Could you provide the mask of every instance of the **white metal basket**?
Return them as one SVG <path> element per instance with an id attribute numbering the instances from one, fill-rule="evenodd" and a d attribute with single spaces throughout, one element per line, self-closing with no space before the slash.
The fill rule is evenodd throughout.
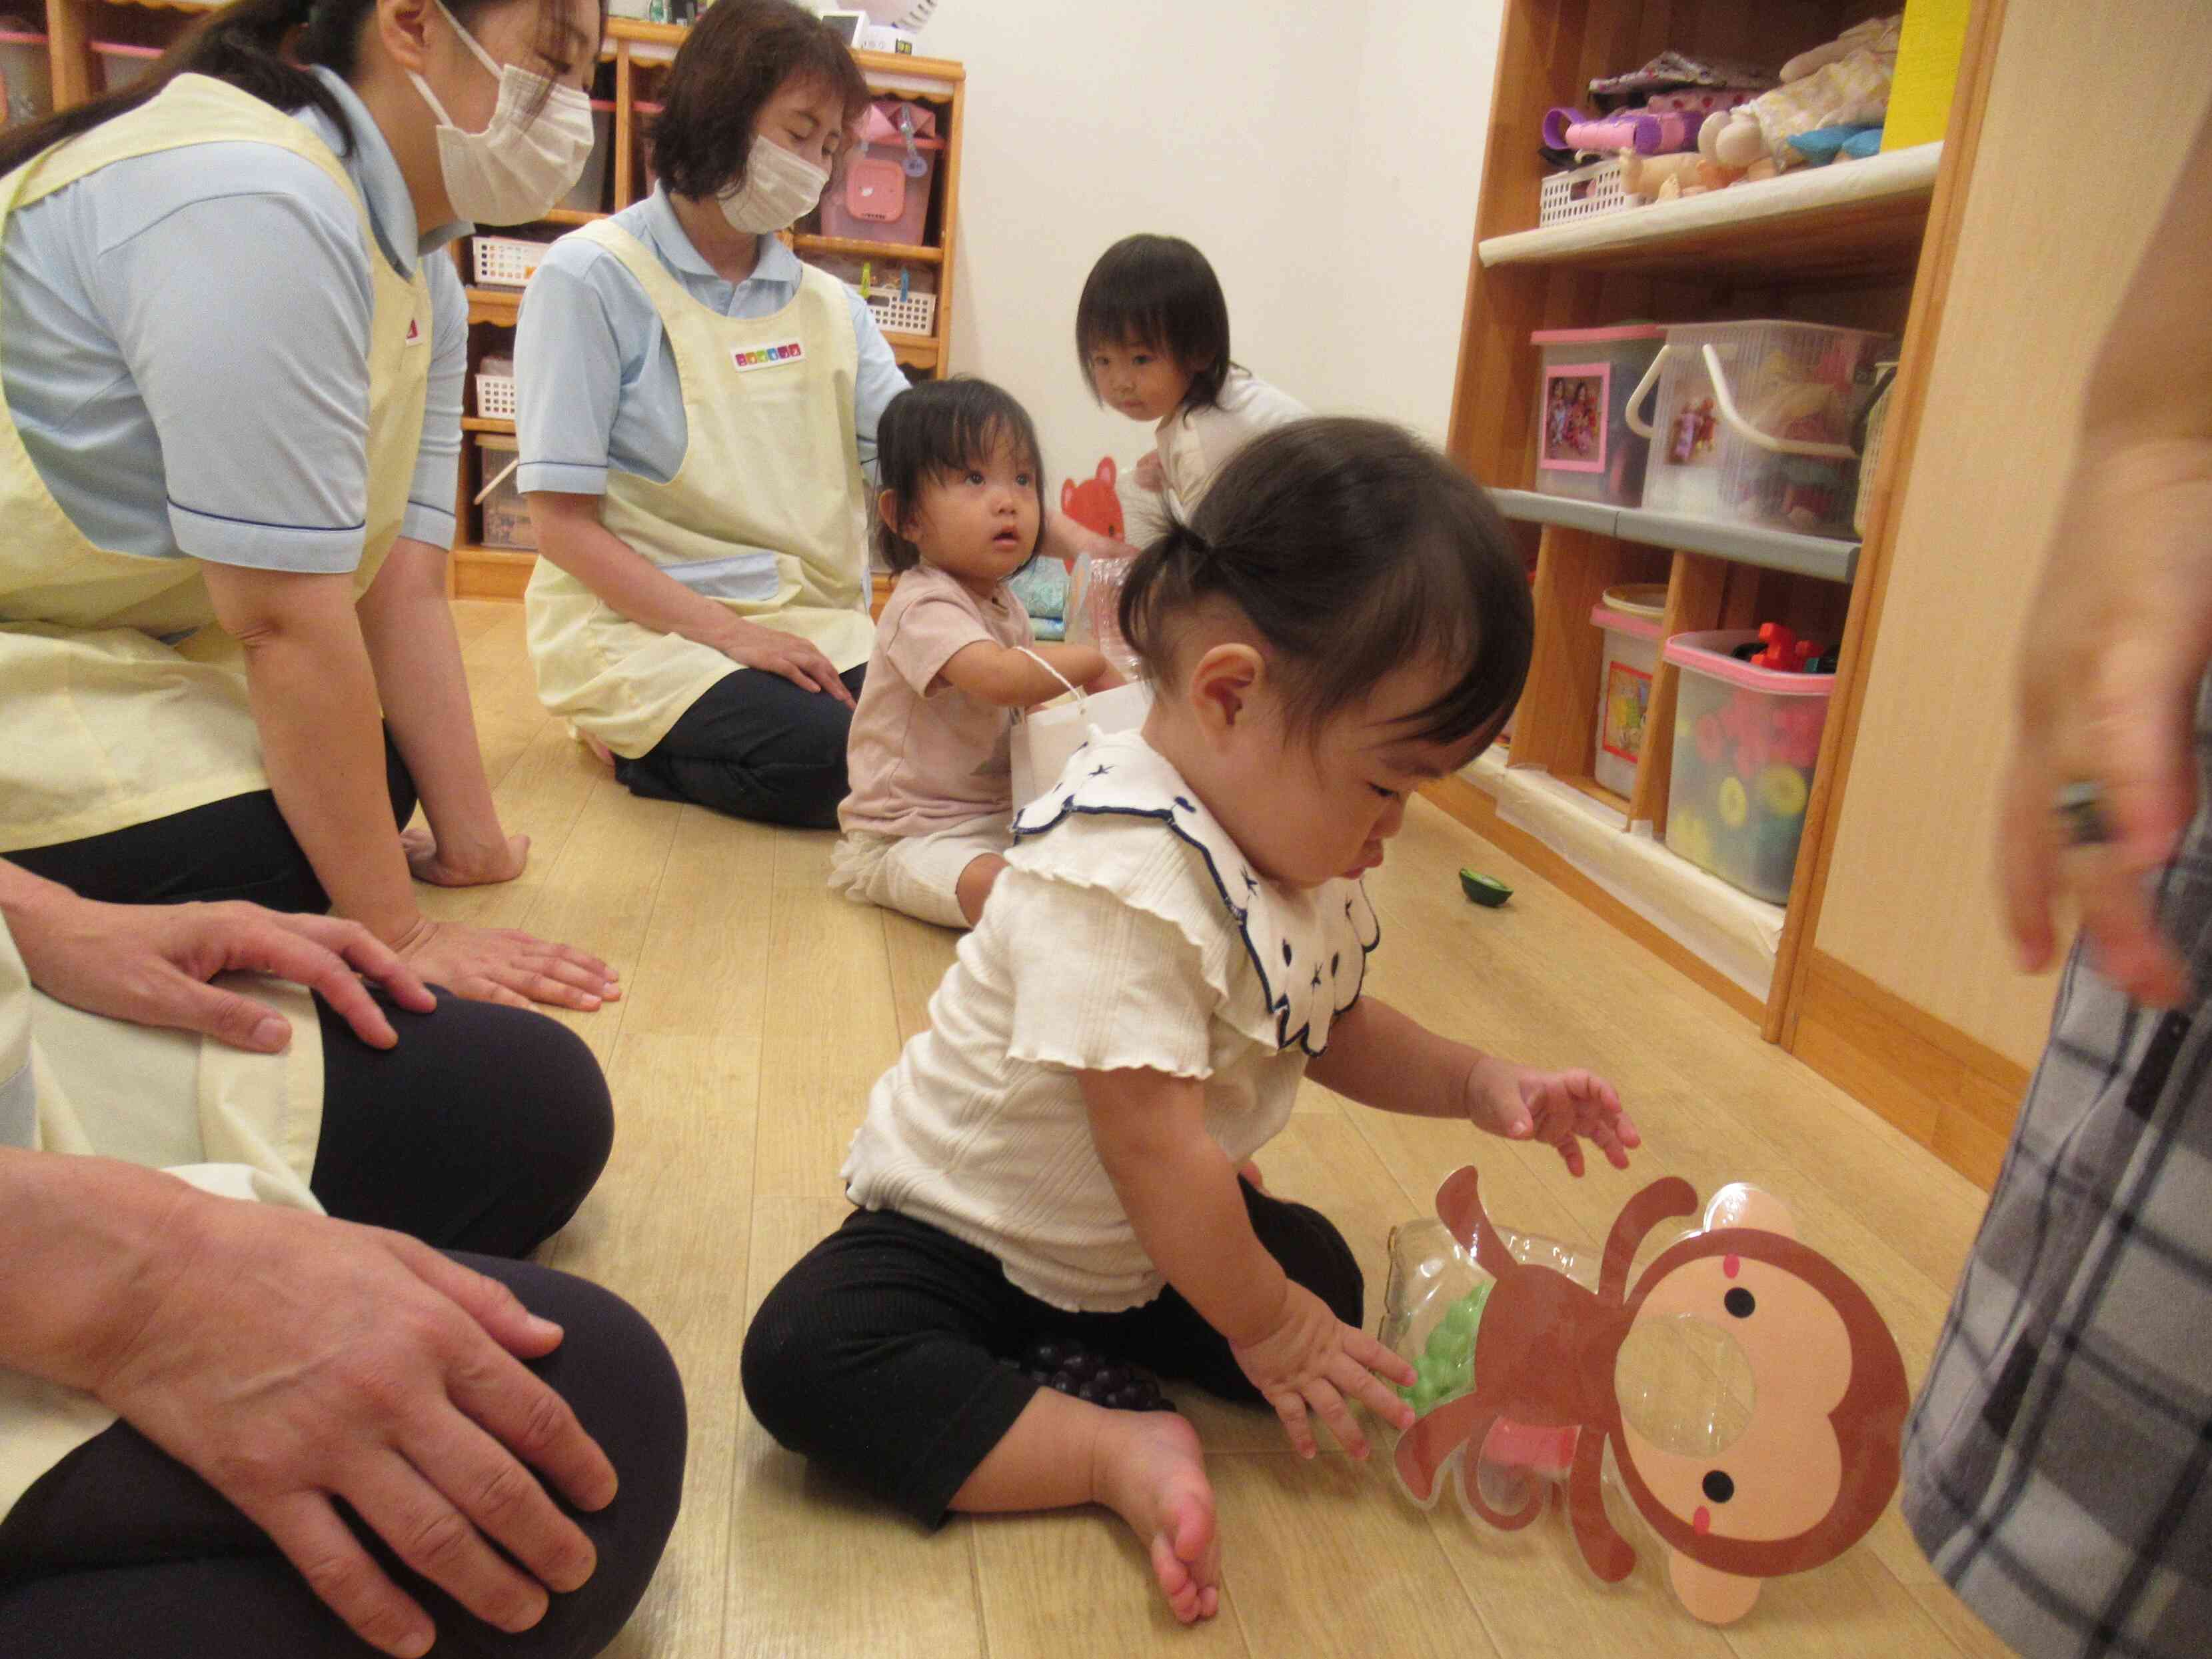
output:
<path id="1" fill-rule="evenodd" d="M 1648 198 L 1627 194 L 1622 185 L 1623 161 L 1617 157 L 1547 178 L 1540 185 L 1539 227 L 1593 217 L 1644 204 Z"/>
<path id="2" fill-rule="evenodd" d="M 532 240 L 477 234 L 472 240 L 475 282 L 479 286 L 523 287 L 528 283 L 550 245 Z"/>
<path id="3" fill-rule="evenodd" d="M 517 410 L 514 378 L 478 373 L 474 376 L 478 416 L 484 418 L 513 420 L 516 418 Z"/>
<path id="4" fill-rule="evenodd" d="M 878 287 L 864 296 L 879 327 L 887 332 L 928 336 L 933 332 L 937 302 L 936 295 L 913 289 L 902 295 L 895 289 Z"/>

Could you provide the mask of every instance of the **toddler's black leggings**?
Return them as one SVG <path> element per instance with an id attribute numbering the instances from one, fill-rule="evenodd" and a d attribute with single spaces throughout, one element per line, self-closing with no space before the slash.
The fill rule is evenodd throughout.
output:
<path id="1" fill-rule="evenodd" d="M 780 1443 L 895 1503 L 927 1525 L 939 1524 L 953 1496 L 1014 1423 L 1039 1385 L 1015 1364 L 1024 1348 L 1045 1337 L 1071 1337 L 1092 1350 L 1239 1401 L 1259 1401 L 1222 1338 L 1172 1287 L 1142 1306 L 1116 1314 L 1071 1314 L 1030 1296 L 1010 1282 L 996 1256 L 898 1212 L 858 1211 L 797 1264 L 769 1294 L 747 1334 L 742 1361 L 743 1384 L 753 1413 Z M 1362 1324 L 1364 1291 L 1359 1267 L 1338 1230 L 1319 1212 L 1241 1185 L 1255 1233 L 1292 1279 L 1318 1294 L 1347 1324 Z"/>

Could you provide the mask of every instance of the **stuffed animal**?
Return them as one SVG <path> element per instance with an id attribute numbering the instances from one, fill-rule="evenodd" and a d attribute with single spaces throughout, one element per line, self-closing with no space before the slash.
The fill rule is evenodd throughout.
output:
<path id="1" fill-rule="evenodd" d="M 1780 171 L 1806 159 L 1789 143 L 1797 135 L 1839 125 L 1879 125 L 1886 114 L 1901 28 L 1901 15 L 1868 20 L 1847 30 L 1835 40 L 1793 58 L 1781 70 L 1783 84 L 1745 105 L 1708 119 L 1698 133 L 1699 155 L 1719 167 L 1742 171 L 1764 158 Z"/>

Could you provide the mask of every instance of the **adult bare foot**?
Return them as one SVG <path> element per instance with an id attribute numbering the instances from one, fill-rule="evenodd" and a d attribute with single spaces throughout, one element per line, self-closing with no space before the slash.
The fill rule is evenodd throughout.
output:
<path id="1" fill-rule="evenodd" d="M 1218 1607 L 1220 1555 L 1214 1499 L 1195 1429 L 1174 1413 L 1115 1413 L 1101 1428 L 1094 1466 L 1097 1498 L 1121 1516 L 1146 1547 L 1160 1588 L 1177 1620 L 1188 1625 L 1215 1615 Z"/>

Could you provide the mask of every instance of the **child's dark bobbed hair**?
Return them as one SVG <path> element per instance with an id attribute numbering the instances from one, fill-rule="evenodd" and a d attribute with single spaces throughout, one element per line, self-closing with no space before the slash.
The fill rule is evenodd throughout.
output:
<path id="1" fill-rule="evenodd" d="M 1173 668 L 1187 625 L 1212 600 L 1233 605 L 1271 648 L 1292 729 L 1310 736 L 1401 666 L 1424 660 L 1446 664 L 1455 675 L 1443 693 L 1407 720 L 1407 737 L 1444 744 L 1496 731 L 1521 694 L 1533 648 L 1533 610 L 1521 555 L 1508 526 L 1482 488 L 1423 441 L 1389 424 L 1348 417 L 1304 420 L 1265 434 L 1236 457 L 1211 485 L 1190 526 L 1176 525 L 1141 554 L 1126 580 L 1119 615 L 1123 635 L 1155 678 Z"/>
<path id="2" fill-rule="evenodd" d="M 1215 403 L 1231 365 L 1229 317 L 1224 296 L 1212 266 L 1195 246 L 1181 238 L 1138 234 L 1117 241 L 1097 260 L 1085 283 L 1078 306 L 1075 332 L 1079 366 L 1096 398 L 1089 358 L 1101 345 L 1142 344 L 1166 353 L 1193 376 L 1183 406 L 1198 409 Z"/>
<path id="3" fill-rule="evenodd" d="M 902 525 L 921 507 L 923 494 L 937 477 L 986 466 L 1000 447 L 1008 445 L 1030 464 L 1042 526 L 1046 510 L 1041 448 L 1032 418 L 1018 401 L 1000 386 L 978 378 L 958 376 L 918 385 L 893 398 L 882 413 L 878 431 L 878 484 L 897 504 L 894 517 Z M 878 514 L 873 533 L 876 552 L 890 570 L 903 573 L 921 562 L 921 549 Z"/>

